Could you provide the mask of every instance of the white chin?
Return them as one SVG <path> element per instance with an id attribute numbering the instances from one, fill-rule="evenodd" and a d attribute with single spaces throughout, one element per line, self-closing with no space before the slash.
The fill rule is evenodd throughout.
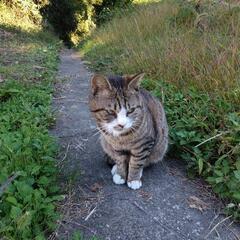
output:
<path id="1" fill-rule="evenodd" d="M 113 129 L 110 133 L 115 137 L 116 137 L 122 134 L 123 133 L 127 132 L 128 130 L 129 132 L 129 128 L 123 128 L 125 129 L 118 131 L 120 130 L 115 130 Z"/>
<path id="2" fill-rule="evenodd" d="M 116 137 L 118 136 L 123 132 L 121 131 L 113 130 L 112 133 L 112 135 Z"/>

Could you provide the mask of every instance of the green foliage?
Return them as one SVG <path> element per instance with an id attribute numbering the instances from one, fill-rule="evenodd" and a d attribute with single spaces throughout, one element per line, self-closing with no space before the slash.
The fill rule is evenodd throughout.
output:
<path id="1" fill-rule="evenodd" d="M 39 11 L 39 8 L 44 6 L 46 5 L 48 0 L 40 0 L 42 1 L 34 0 L 20 0 L 22 1 L 16 0 L 2 0 L 2 1 L 4 4 L 17 12 L 19 17 L 23 17 L 23 18 L 27 16 L 31 22 L 32 21 L 35 24 L 40 25 L 42 22 L 42 17 Z"/>
<path id="2" fill-rule="evenodd" d="M 223 99 L 219 96 L 213 99 L 208 94 L 197 91 L 191 88 L 186 91 L 182 91 L 170 85 L 159 82 L 153 81 L 149 79 L 144 81 L 143 86 L 152 91 L 154 95 L 164 100 L 164 104 L 170 129 L 170 153 L 185 160 L 189 170 L 188 174 L 192 176 L 201 175 L 212 185 L 213 189 L 219 196 L 228 200 L 235 204 L 234 212 L 232 212 L 236 218 L 240 219 L 240 209 L 237 207 L 240 202 L 240 148 L 240 109 L 238 105 L 231 104 Z"/>
<path id="3" fill-rule="evenodd" d="M 101 239 L 97 237 L 93 237 L 87 238 L 87 239 L 83 237 L 81 233 L 79 231 L 75 231 L 72 235 L 70 239 L 73 240 L 101 240 Z"/>
<path id="4" fill-rule="evenodd" d="M 50 93 L 48 88 L 43 86 L 29 86 L 13 81 L 9 81 L 0 88 L 0 112 L 2 113 L 0 119 L 0 166 L 1 170 L 0 175 L 0 184 L 5 184 L 11 174 L 17 173 L 18 177 L 6 189 L 0 200 L 0 216 L 1 220 L 0 227 L 0 236 L 6 236 L 15 239 L 32 239 L 34 237 L 43 235 L 43 230 L 47 229 L 52 230 L 58 215 L 55 210 L 54 202 L 60 198 L 56 194 L 57 187 L 55 187 L 56 169 L 54 159 L 56 148 L 53 139 L 49 137 L 47 127 L 52 123 L 53 119 L 50 113 Z"/>
<path id="5" fill-rule="evenodd" d="M 1 33 L 0 66 L 0 157 L 0 239 L 44 239 L 47 232 L 53 230 L 59 214 L 56 210 L 56 203 L 60 198 L 56 184 L 57 169 L 55 165 L 56 145 L 53 138 L 49 136 L 48 129 L 54 122 L 54 118 L 51 112 L 51 106 L 52 84 L 55 78 L 58 60 L 58 52 L 60 45 L 55 37 L 50 33 L 45 31 L 43 32 L 39 26 L 34 24 L 31 19 L 24 18 L 20 23 L 21 15 L 19 17 L 16 11 L 5 6 L 0 18 Z"/>

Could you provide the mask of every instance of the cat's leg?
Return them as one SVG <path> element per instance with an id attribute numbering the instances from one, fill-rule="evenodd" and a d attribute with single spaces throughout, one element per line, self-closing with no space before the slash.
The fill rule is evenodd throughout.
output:
<path id="1" fill-rule="evenodd" d="M 140 145 L 131 151 L 131 155 L 128 168 L 128 177 L 127 181 L 128 187 L 135 190 L 140 188 L 142 185 L 141 176 L 142 178 L 143 169 L 146 164 L 151 153 L 151 151 L 154 145 L 154 139 L 150 137 L 151 138 L 146 138 L 143 140 L 145 141 L 140 143 Z"/>
<path id="2" fill-rule="evenodd" d="M 128 176 L 127 184 L 129 188 L 136 190 L 137 189 L 141 188 L 142 184 L 141 178 L 143 173 L 143 169 L 145 162 L 144 160 L 141 161 L 140 162 L 138 157 L 131 156 L 129 163 Z"/>
<path id="3" fill-rule="evenodd" d="M 110 144 L 108 144 L 102 137 L 101 139 L 101 144 L 106 154 L 114 161 L 115 165 L 114 164 L 111 171 L 113 178 L 113 182 L 116 184 L 123 184 L 126 182 L 127 174 L 127 164 L 128 157 L 126 153 L 122 151 L 115 151 Z"/>
<path id="4" fill-rule="evenodd" d="M 126 182 L 127 176 L 127 167 L 128 155 L 122 152 L 116 152 L 116 150 L 114 156 L 116 164 L 113 167 L 111 171 L 111 172 L 113 176 L 113 182 L 116 184 L 124 184 Z"/>

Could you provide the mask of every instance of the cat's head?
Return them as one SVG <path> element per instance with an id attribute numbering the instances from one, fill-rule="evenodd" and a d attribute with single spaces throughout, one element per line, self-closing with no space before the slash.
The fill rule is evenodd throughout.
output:
<path id="1" fill-rule="evenodd" d="M 91 80 L 91 90 L 89 102 L 91 112 L 93 113 L 96 119 L 98 125 L 100 129 L 108 134 L 112 135 L 116 137 L 129 132 L 134 132 L 138 126 L 141 122 L 143 114 L 143 102 L 141 96 L 139 93 L 139 84 L 144 75 L 143 73 L 135 75 L 127 76 L 120 76 L 106 77 L 102 75 L 94 75 Z"/>

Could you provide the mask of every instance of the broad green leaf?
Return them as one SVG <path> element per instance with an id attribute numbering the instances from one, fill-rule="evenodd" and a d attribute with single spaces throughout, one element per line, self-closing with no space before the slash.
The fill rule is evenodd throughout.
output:
<path id="1" fill-rule="evenodd" d="M 10 196 L 6 198 L 6 201 L 13 204 L 13 205 L 17 205 L 17 201 L 15 197 L 11 196 Z"/>
<path id="2" fill-rule="evenodd" d="M 240 192 L 236 193 L 234 193 L 233 196 L 236 200 L 240 201 Z"/>
<path id="3" fill-rule="evenodd" d="M 13 206 L 12 205 L 10 213 L 10 217 L 14 220 L 16 220 L 22 213 L 22 211 L 19 207 Z"/>
<path id="4" fill-rule="evenodd" d="M 218 176 L 223 176 L 223 172 L 219 170 L 216 170 L 215 168 L 214 173 Z"/>

